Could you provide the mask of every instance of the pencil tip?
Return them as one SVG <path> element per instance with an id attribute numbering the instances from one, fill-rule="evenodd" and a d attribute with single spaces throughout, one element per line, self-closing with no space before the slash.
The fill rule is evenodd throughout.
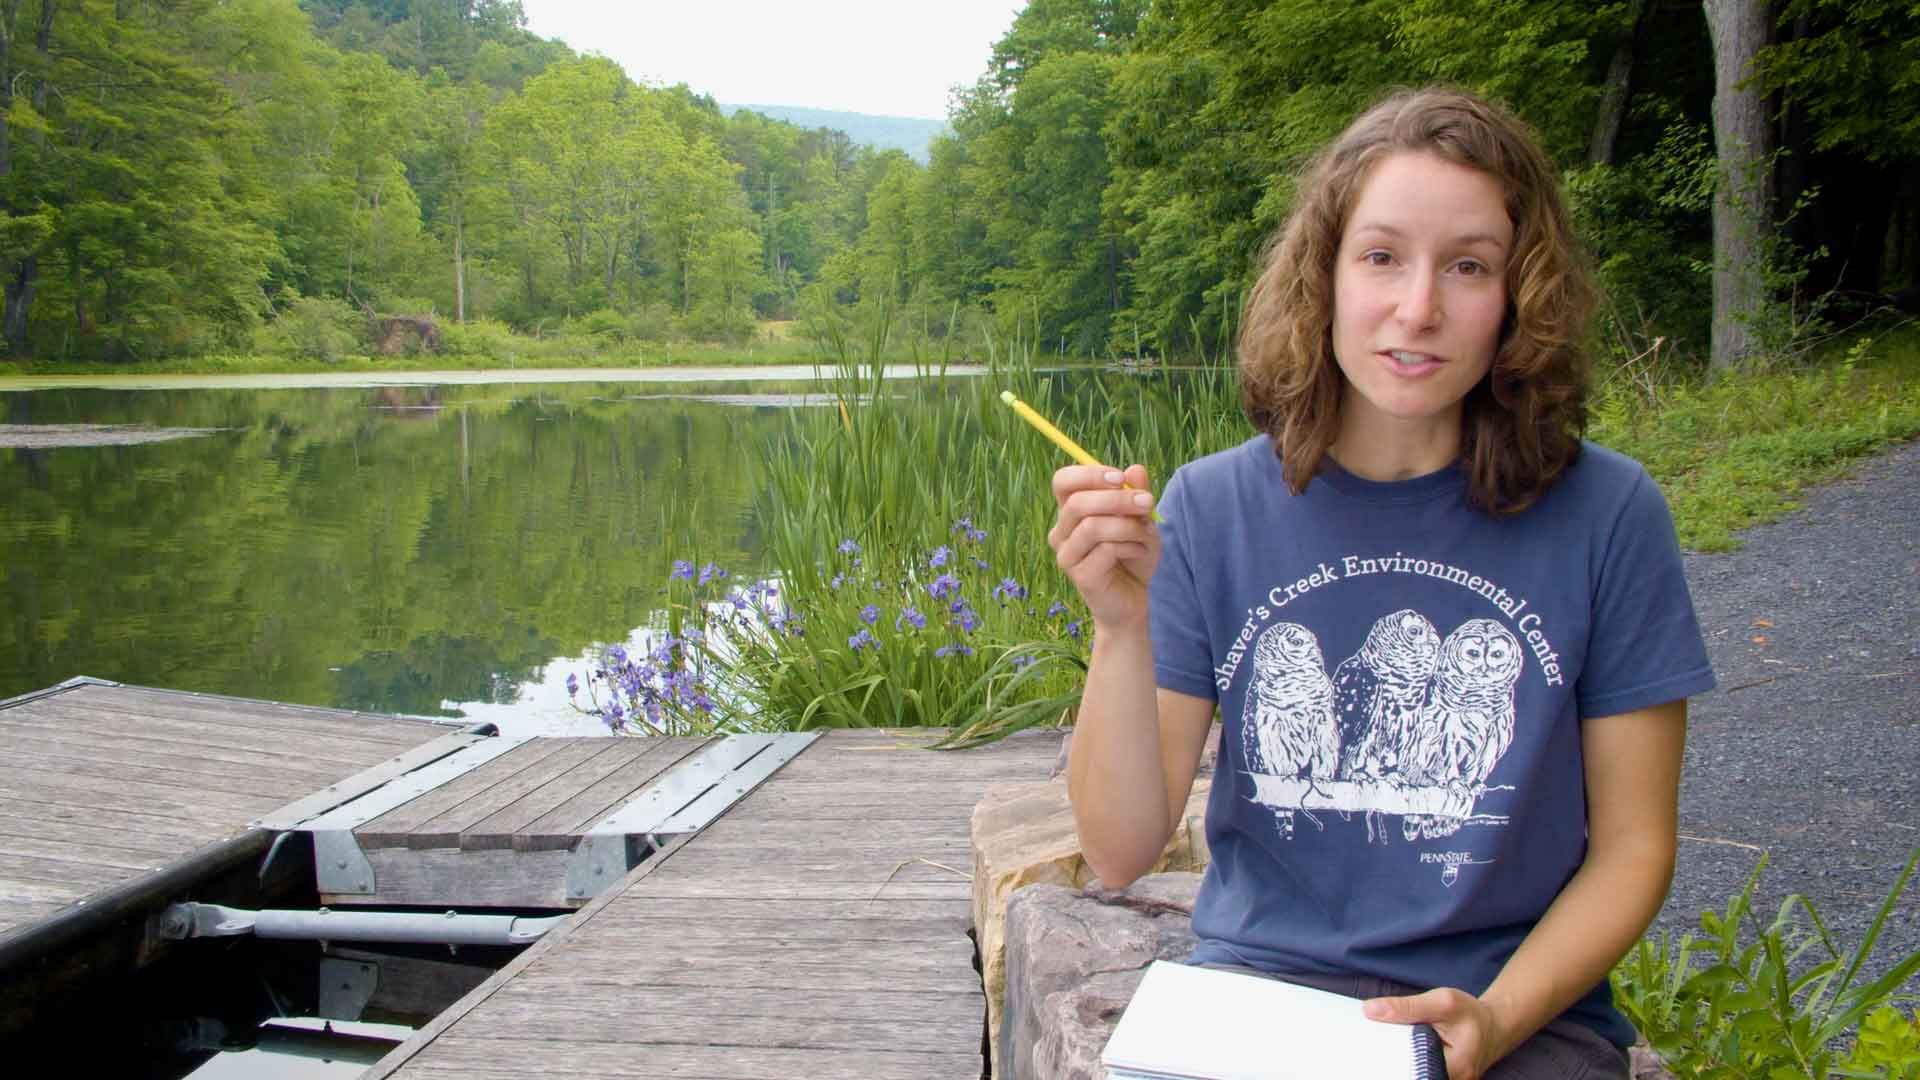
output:
<path id="1" fill-rule="evenodd" d="M 999 395 L 1002 401 L 1010 405 L 1014 403 L 1016 399 L 1011 391 L 1003 390 Z"/>

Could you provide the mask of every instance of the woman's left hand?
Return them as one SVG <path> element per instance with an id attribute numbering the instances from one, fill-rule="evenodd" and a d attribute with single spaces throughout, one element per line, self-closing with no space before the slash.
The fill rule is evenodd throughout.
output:
<path id="1" fill-rule="evenodd" d="M 1500 1056 L 1498 1021 L 1492 1008 L 1476 996 L 1455 988 L 1438 988 L 1418 995 L 1374 998 L 1364 1003 L 1365 1016 L 1380 1021 L 1404 1024 L 1424 1023 L 1432 1026 L 1442 1042 L 1449 1080 L 1479 1080 Z"/>

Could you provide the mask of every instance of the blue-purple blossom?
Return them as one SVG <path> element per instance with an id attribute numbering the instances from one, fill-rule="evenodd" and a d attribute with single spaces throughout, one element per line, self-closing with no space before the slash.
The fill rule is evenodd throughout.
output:
<path id="1" fill-rule="evenodd" d="M 976 613 L 970 608 L 963 606 L 951 621 L 953 625 L 958 625 L 964 632 L 971 633 L 980 625 L 980 621 Z"/>
<path id="2" fill-rule="evenodd" d="M 963 516 L 955 521 L 949 533 L 959 533 L 965 531 L 970 531 L 974 528 L 971 516 Z"/>
<path id="3" fill-rule="evenodd" d="M 876 623 L 881 613 L 880 608 L 876 605 L 869 604 L 862 608 L 858 616 L 860 620 L 870 626 Z"/>
<path id="4" fill-rule="evenodd" d="M 988 570 L 989 564 L 983 559 L 976 556 L 970 558 L 977 569 L 983 571 Z"/>
<path id="5" fill-rule="evenodd" d="M 749 605 L 748 596 L 736 588 L 730 592 L 727 598 L 729 602 L 736 611 L 745 611 Z"/>
<path id="6" fill-rule="evenodd" d="M 837 548 L 838 552 L 842 554 L 852 555 L 856 555 L 860 553 L 862 549 L 855 541 L 849 538 L 841 541 Z"/>
<path id="7" fill-rule="evenodd" d="M 566 689 L 570 698 L 574 696 L 578 693 L 579 686 L 577 676 L 571 673 L 567 676 L 566 683 Z"/>
<path id="8" fill-rule="evenodd" d="M 992 595 L 998 599 L 1024 599 L 1027 595 L 1027 589 L 1011 578 L 1003 578 L 999 584 L 992 591 Z"/>
<path id="9" fill-rule="evenodd" d="M 967 645 L 955 643 L 937 648 L 934 654 L 936 658 L 942 658 L 955 654 L 970 657 L 974 655 L 974 650 Z"/>
<path id="10" fill-rule="evenodd" d="M 924 615 L 911 605 L 902 609 L 894 624 L 896 630 L 900 629 L 903 622 L 912 625 L 916 630 L 925 628 L 926 619 Z"/>
<path id="11" fill-rule="evenodd" d="M 836 590 L 842 585 L 845 575 L 836 573 L 829 583 L 830 590 Z"/>
<path id="12" fill-rule="evenodd" d="M 1080 639 L 1081 635 L 1081 626 L 1080 621 L 1076 620 L 1067 624 L 1065 631 L 1069 637 L 1076 641 Z"/>
<path id="13" fill-rule="evenodd" d="M 848 639 L 849 648 L 856 652 L 864 648 L 877 648 L 877 641 L 868 629 L 864 627 Z"/>
<path id="14" fill-rule="evenodd" d="M 1050 619 L 1058 615 L 1065 614 L 1068 610 L 1060 601 L 1056 600 L 1049 606 L 1046 612 L 1046 617 Z"/>
<path id="15" fill-rule="evenodd" d="M 986 531 L 981 529 L 969 528 L 966 533 L 967 539 L 974 542 L 983 541 L 988 535 Z"/>
<path id="16" fill-rule="evenodd" d="M 702 586 L 715 579 L 724 579 L 728 577 L 728 572 L 715 564 L 710 563 L 701 568 L 696 584 Z"/>
<path id="17" fill-rule="evenodd" d="M 927 591 L 934 599 L 942 599 L 957 592 L 960 586 L 959 580 L 950 573 L 940 574 L 933 582 L 927 585 Z"/>
<path id="18" fill-rule="evenodd" d="M 937 569 L 945 565 L 953 554 L 952 549 L 945 545 L 941 545 L 932 552 L 927 562 L 930 568 Z"/>
<path id="19" fill-rule="evenodd" d="M 690 561 L 682 560 L 675 560 L 672 565 L 672 572 L 669 580 L 691 580 L 694 576 L 694 566 Z"/>
<path id="20" fill-rule="evenodd" d="M 627 654 L 623 646 L 615 645 L 610 647 L 607 654 L 609 662 L 616 667 L 626 664 L 628 659 Z"/>
<path id="21" fill-rule="evenodd" d="M 1031 654 L 1022 653 L 1014 656 L 1011 661 L 1013 670 L 1016 672 L 1020 671 L 1036 662 L 1037 658 Z"/>

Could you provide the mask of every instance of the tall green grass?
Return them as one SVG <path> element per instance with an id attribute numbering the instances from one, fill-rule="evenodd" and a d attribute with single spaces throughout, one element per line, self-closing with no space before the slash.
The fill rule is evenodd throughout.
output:
<path id="1" fill-rule="evenodd" d="M 1158 487 L 1178 464 L 1245 438 L 1232 371 L 1217 365 L 1173 373 L 1042 367 L 1026 343 L 988 347 L 986 375 L 950 373 L 945 357 L 912 356 L 907 380 L 884 362 L 885 325 L 853 333 L 830 323 L 822 385 L 829 407 L 795 410 L 789 429 L 770 446 L 740 448 L 758 497 L 753 515 L 774 591 L 751 594 L 738 577 L 675 578 L 665 663 L 704 674 L 699 689 L 726 703 L 736 727 L 923 726 L 948 728 L 948 746 L 973 745 L 1031 725 L 1067 721 L 1078 701 L 1088 649 L 1086 616 L 1045 540 L 1055 514 L 1051 474 L 1068 459 L 999 400 L 1010 389 L 1108 462 L 1146 464 Z M 682 730 L 697 729 L 713 718 L 684 708 L 691 696 L 664 686 L 660 665 L 627 660 L 627 681 Z"/>

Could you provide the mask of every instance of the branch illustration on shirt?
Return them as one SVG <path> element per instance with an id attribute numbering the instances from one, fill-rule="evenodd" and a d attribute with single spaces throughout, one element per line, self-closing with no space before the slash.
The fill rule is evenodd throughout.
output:
<path id="1" fill-rule="evenodd" d="M 1473 814 L 1474 805 L 1514 735 L 1514 689 L 1525 660 L 1521 644 L 1509 629 L 1494 619 L 1469 619 L 1443 638 L 1424 614 L 1406 608 L 1376 620 L 1358 651 L 1328 675 L 1319 640 L 1298 623 L 1275 623 L 1255 641 L 1242 730 L 1243 753 L 1255 784 L 1254 799 L 1274 810 L 1281 835 L 1291 837 L 1296 811 L 1319 826 L 1314 809 L 1367 813 L 1369 839 L 1387 841 L 1381 815 L 1399 814 L 1405 838 L 1450 836 L 1470 819 L 1504 825 L 1505 818 Z"/>

